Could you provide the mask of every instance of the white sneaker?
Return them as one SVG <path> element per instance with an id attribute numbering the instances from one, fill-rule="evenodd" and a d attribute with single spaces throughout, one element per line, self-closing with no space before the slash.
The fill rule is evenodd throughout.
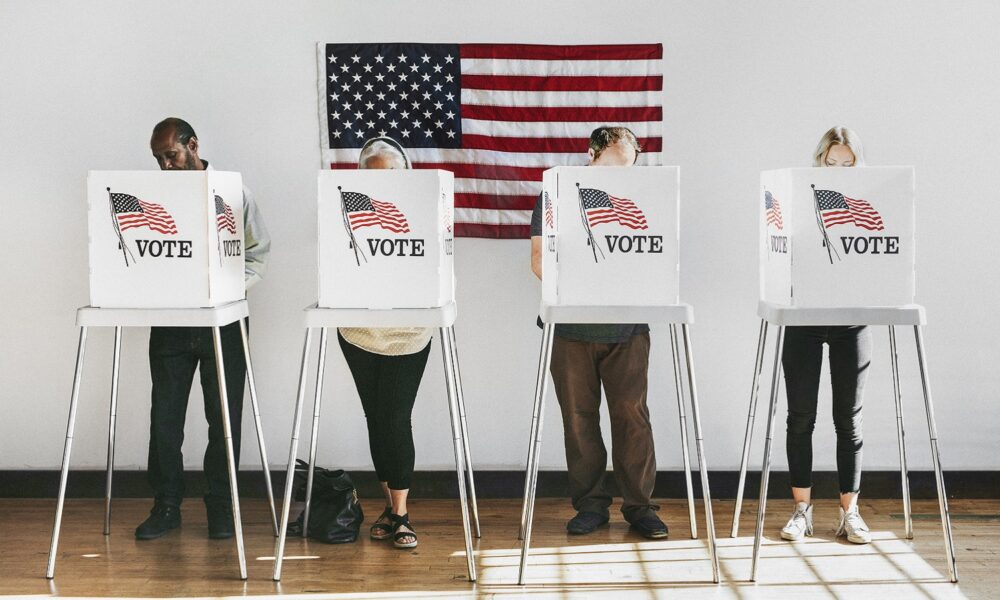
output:
<path id="1" fill-rule="evenodd" d="M 781 531 L 782 540 L 795 541 L 801 540 L 804 536 L 813 536 L 813 507 L 810 503 L 801 502 L 796 504 L 795 508 L 788 522 Z"/>
<path id="2" fill-rule="evenodd" d="M 849 542 L 856 544 L 866 544 L 870 543 L 871 539 L 869 528 L 859 513 L 857 506 L 853 506 L 850 511 L 845 511 L 841 506 L 840 511 L 840 522 L 838 526 L 836 534 L 838 537 L 845 536 Z"/>

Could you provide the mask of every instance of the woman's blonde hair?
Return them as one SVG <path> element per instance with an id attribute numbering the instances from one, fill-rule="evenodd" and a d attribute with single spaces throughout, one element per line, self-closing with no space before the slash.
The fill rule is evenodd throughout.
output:
<path id="1" fill-rule="evenodd" d="M 835 126 L 826 132 L 822 137 L 814 152 L 813 161 L 813 166 L 818 167 L 825 166 L 825 160 L 831 147 L 838 144 L 846 146 L 851 150 L 855 157 L 854 166 L 864 166 L 865 162 L 862 144 L 860 138 L 857 133 L 847 127 Z"/>

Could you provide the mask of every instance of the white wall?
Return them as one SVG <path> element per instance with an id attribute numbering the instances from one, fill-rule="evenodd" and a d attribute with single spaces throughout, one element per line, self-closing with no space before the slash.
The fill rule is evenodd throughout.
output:
<path id="1" fill-rule="evenodd" d="M 286 459 L 302 334 L 300 309 L 315 299 L 315 172 L 319 165 L 315 42 L 384 41 L 570 43 L 663 42 L 665 163 L 682 165 L 683 296 L 697 308 L 694 344 L 710 466 L 723 470 L 738 467 L 756 337 L 756 191 L 760 169 L 806 165 L 818 136 L 833 124 L 847 124 L 863 134 L 870 164 L 915 164 L 918 176 L 918 300 L 928 308 L 927 340 L 945 468 L 1000 469 L 997 403 L 1000 319 L 993 306 L 1000 289 L 995 249 L 1000 179 L 996 166 L 1000 72 L 996 67 L 1000 6 L 993 2 L 754 2 L 461 2 L 186 2 L 20 2 L 0 0 L 0 238 L 4 243 L 0 283 L 0 469 L 57 469 L 62 447 L 75 349 L 74 308 L 88 303 L 84 183 L 89 169 L 155 169 L 147 144 L 151 125 L 168 114 L 187 118 L 199 132 L 203 155 L 220 168 L 239 170 L 256 193 L 274 240 L 268 276 L 251 294 L 253 341 L 267 442 L 274 466 Z M 529 270 L 528 242 L 460 239 L 456 250 L 461 314 L 458 325 L 475 460 L 480 469 L 509 469 L 523 466 L 540 332 L 533 324 L 539 288 Z M 323 465 L 371 468 L 360 407 L 339 350 L 332 346 L 320 457 Z M 148 433 L 147 331 L 125 334 L 117 461 L 124 468 L 144 468 Z M 110 331 L 93 331 L 81 399 L 73 466 L 103 465 L 112 339 Z M 866 468 L 892 468 L 897 464 L 886 333 L 877 330 L 866 411 Z M 414 412 L 419 469 L 446 468 L 452 460 L 437 341 Z M 666 330 L 654 329 L 650 396 L 661 470 L 680 467 Z M 931 467 L 911 336 L 901 331 L 903 388 L 913 468 Z M 553 397 L 547 408 L 543 468 L 564 468 L 560 420 Z M 207 432 L 197 391 L 189 409 L 186 462 L 199 468 Z M 816 437 L 816 468 L 832 469 L 834 441 L 827 393 L 823 393 Z M 244 466 L 258 465 L 249 417 L 245 423 Z M 777 436 L 776 468 L 783 468 L 783 436 Z"/>

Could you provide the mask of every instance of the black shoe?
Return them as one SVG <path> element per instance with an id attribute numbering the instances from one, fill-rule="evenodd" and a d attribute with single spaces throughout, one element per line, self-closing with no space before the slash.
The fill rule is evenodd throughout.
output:
<path id="1" fill-rule="evenodd" d="M 160 504 L 154 504 L 149 517 L 135 529 L 135 538 L 141 540 L 146 540 L 159 538 L 171 530 L 181 526 L 181 517 L 179 507 Z"/>
<path id="2" fill-rule="evenodd" d="M 229 505 L 207 505 L 208 531 L 208 537 L 211 539 L 227 539 L 234 536 L 234 520 L 233 513 Z"/>
<path id="3" fill-rule="evenodd" d="M 663 539 L 668 537 L 668 526 L 654 513 L 650 513 L 632 522 L 631 526 L 647 539 Z"/>
<path id="4" fill-rule="evenodd" d="M 582 511 L 569 520 L 566 526 L 567 531 L 571 534 L 579 535 L 592 533 L 599 527 L 608 523 L 609 517 L 603 514 L 587 511 Z"/>

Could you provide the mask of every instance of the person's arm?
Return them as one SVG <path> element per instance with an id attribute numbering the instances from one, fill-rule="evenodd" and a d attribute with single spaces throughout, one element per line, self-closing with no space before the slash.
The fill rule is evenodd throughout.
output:
<path id="1" fill-rule="evenodd" d="M 531 269 L 538 279 L 542 280 L 542 236 L 531 236 Z"/>
<path id="2" fill-rule="evenodd" d="M 243 200 L 244 216 L 244 255 L 246 288 L 248 289 L 262 279 L 265 271 L 270 248 L 270 238 L 259 211 L 249 190 L 244 186 Z"/>

